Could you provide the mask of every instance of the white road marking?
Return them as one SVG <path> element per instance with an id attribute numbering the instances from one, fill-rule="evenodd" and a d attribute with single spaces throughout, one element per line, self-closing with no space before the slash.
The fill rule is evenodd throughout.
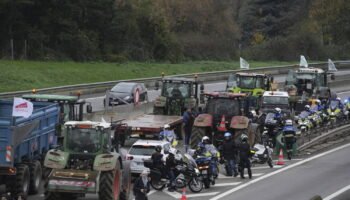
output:
<path id="1" fill-rule="evenodd" d="M 345 192 L 350 189 L 350 185 L 349 185 L 345 187 L 330 195 L 322 199 L 325 200 L 330 200 Z"/>
<path id="2" fill-rule="evenodd" d="M 258 167 L 254 167 L 250 168 L 253 170 L 260 169 L 268 169 L 271 167 L 267 166 L 262 166 Z M 282 168 L 284 166 L 282 165 L 274 165 L 273 168 L 270 169 Z"/>
<path id="3" fill-rule="evenodd" d="M 180 199 L 182 195 L 180 193 L 173 191 L 175 192 L 170 192 L 166 190 L 163 190 L 163 192 L 176 199 Z"/>
<path id="4" fill-rule="evenodd" d="M 293 161 L 293 160 L 296 161 L 300 161 L 304 159 L 297 159 L 287 160 L 283 159 L 284 162 Z M 278 162 L 278 160 L 273 160 L 273 162 Z"/>
<path id="5" fill-rule="evenodd" d="M 216 187 L 229 186 L 233 186 L 241 184 L 243 182 L 232 182 L 230 183 L 224 183 L 216 184 L 212 187 Z"/>
<path id="6" fill-rule="evenodd" d="M 238 186 L 221 194 L 210 199 L 211 200 L 217 200 L 235 192 L 239 190 L 249 186 L 260 181 L 275 175 L 280 173 L 298 166 L 313 160 L 329 154 L 340 150 L 346 148 L 350 146 L 350 143 L 349 143 L 331 150 L 327 151 L 309 158 L 305 159 L 301 161 L 285 167 L 270 173 L 260 177 L 256 179 L 254 179 L 244 184 Z"/>
<path id="7" fill-rule="evenodd" d="M 337 92 L 337 94 L 345 94 L 350 92 L 348 91 L 344 91 L 346 92 Z"/>
<path id="8" fill-rule="evenodd" d="M 186 195 L 187 198 L 191 198 L 205 196 L 213 196 L 218 194 L 219 193 L 221 192 L 211 192 L 209 193 L 202 193 L 194 194 Z"/>
<path id="9" fill-rule="evenodd" d="M 220 174 L 219 174 L 218 178 L 221 179 L 226 179 L 235 178 L 239 178 L 239 176 L 235 177 L 231 176 L 227 176 Z M 252 176 L 255 177 L 263 175 L 265 173 L 253 173 Z M 245 175 L 247 175 L 246 172 Z"/>

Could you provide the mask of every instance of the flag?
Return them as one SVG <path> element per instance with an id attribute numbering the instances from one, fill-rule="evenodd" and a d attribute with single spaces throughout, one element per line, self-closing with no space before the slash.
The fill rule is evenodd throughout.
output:
<path id="1" fill-rule="evenodd" d="M 249 63 L 242 58 L 240 56 L 240 68 L 243 69 L 249 69 Z"/>
<path id="2" fill-rule="evenodd" d="M 336 67 L 335 66 L 335 65 L 331 59 L 328 59 L 328 71 L 337 71 Z"/>
<path id="3" fill-rule="evenodd" d="M 23 117 L 27 118 L 32 115 L 33 109 L 33 104 L 31 102 L 21 98 L 14 98 L 14 100 L 12 116 L 17 117 Z"/>
<path id="4" fill-rule="evenodd" d="M 304 56 L 302 54 L 300 57 L 300 68 L 302 66 L 307 68 L 308 66 L 308 64 Z"/>

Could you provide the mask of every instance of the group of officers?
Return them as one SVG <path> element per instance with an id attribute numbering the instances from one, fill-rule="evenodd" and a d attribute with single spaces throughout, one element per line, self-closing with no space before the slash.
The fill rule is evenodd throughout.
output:
<path id="1" fill-rule="evenodd" d="M 244 173 L 244 169 L 247 168 L 249 178 L 252 179 L 251 164 L 249 158 L 251 157 L 250 146 L 248 142 L 248 137 L 244 134 L 243 134 L 239 143 L 236 143 L 233 138 L 231 132 L 224 133 L 224 140 L 221 145 L 217 148 L 210 142 L 210 138 L 208 136 L 204 136 L 201 142 L 199 142 L 194 151 L 193 155 L 194 159 L 199 156 L 211 157 L 214 162 L 216 162 L 210 170 L 214 178 L 218 176 L 218 168 L 217 170 L 218 163 L 225 164 L 226 174 L 228 176 L 232 176 L 237 177 L 240 173 L 240 177 L 243 179 L 245 178 Z M 168 177 L 170 182 L 168 190 L 173 192 L 175 188 L 174 184 L 175 176 L 175 169 L 179 162 L 176 158 L 177 153 L 175 149 L 171 148 L 165 162 L 161 150 L 162 150 L 161 146 L 157 146 L 154 153 L 152 154 L 151 158 L 153 162 L 153 166 L 161 170 L 163 178 Z M 171 130 L 169 125 L 165 125 L 164 130 L 159 134 L 164 138 L 175 138 L 175 133 Z M 215 184 L 215 180 L 213 177 L 212 184 Z M 174 141 L 168 141 L 172 144 L 174 144 Z M 174 135 L 174 137 L 169 137 L 170 135 Z"/>

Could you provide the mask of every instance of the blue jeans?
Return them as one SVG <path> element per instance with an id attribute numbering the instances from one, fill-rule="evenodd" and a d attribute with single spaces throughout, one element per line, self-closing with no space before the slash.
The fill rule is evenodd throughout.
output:
<path id="1" fill-rule="evenodd" d="M 172 187 L 174 184 L 175 179 L 175 175 L 173 170 L 169 170 L 168 174 L 170 183 L 170 187 Z"/>
<path id="2" fill-rule="evenodd" d="M 231 175 L 236 174 L 238 173 L 236 168 L 236 164 L 234 159 L 229 159 L 231 160 L 226 160 L 225 166 L 226 168 L 226 172 L 228 176 L 233 176 Z"/>
<path id="3" fill-rule="evenodd" d="M 191 132 L 185 132 L 185 144 L 188 145 L 189 143 L 190 138 L 191 136 Z"/>

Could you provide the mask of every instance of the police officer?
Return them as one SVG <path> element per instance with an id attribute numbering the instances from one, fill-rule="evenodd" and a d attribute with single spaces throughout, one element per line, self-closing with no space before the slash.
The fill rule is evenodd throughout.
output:
<path id="1" fill-rule="evenodd" d="M 164 126 L 164 130 L 160 132 L 160 137 L 164 140 L 168 142 L 174 147 L 176 147 L 178 143 L 177 138 L 176 140 L 176 135 L 172 129 L 171 131 L 170 125 L 166 124 Z"/>
<path id="2" fill-rule="evenodd" d="M 162 175 L 161 179 L 165 179 L 166 177 L 165 166 L 163 162 L 163 154 L 161 154 L 162 147 L 160 146 L 156 146 L 155 148 L 155 152 L 153 153 L 151 157 L 153 164 L 153 166 L 161 171 Z"/>
<path id="3" fill-rule="evenodd" d="M 222 146 L 220 147 L 221 149 L 221 158 L 225 160 L 226 161 L 225 163 L 226 175 L 228 176 L 232 176 L 232 174 L 235 178 L 238 174 L 236 167 L 236 154 L 237 150 L 235 142 L 232 138 L 232 134 L 229 132 L 228 132 L 224 134 L 224 140 Z"/>
<path id="4" fill-rule="evenodd" d="M 247 168 L 249 177 L 251 180 L 252 176 L 250 159 L 251 155 L 250 150 L 250 146 L 248 143 L 248 137 L 244 134 L 242 134 L 241 138 L 241 142 L 238 147 L 239 151 L 240 163 L 240 175 L 243 180 L 244 178 L 244 169 Z"/>
<path id="5" fill-rule="evenodd" d="M 277 121 L 279 125 L 283 125 L 283 121 L 284 115 L 282 112 L 282 110 L 278 107 L 276 107 L 275 110 L 275 114 L 274 119 L 277 120 Z"/>
<path id="6" fill-rule="evenodd" d="M 288 159 L 291 160 L 293 148 L 293 145 L 296 141 L 296 133 L 297 129 L 293 126 L 293 124 L 292 120 L 288 119 L 287 121 L 286 119 L 285 125 L 283 131 L 283 135 L 282 140 L 285 144 L 288 156 Z"/>
<path id="7" fill-rule="evenodd" d="M 210 139 L 208 136 L 204 136 L 202 139 L 202 142 L 204 145 L 206 153 L 205 153 L 207 157 L 212 157 L 211 162 L 211 172 L 213 175 L 214 179 L 212 181 L 213 186 L 215 183 L 215 178 L 219 177 L 218 176 L 218 158 L 220 158 L 220 153 L 214 145 L 210 143 Z"/>

